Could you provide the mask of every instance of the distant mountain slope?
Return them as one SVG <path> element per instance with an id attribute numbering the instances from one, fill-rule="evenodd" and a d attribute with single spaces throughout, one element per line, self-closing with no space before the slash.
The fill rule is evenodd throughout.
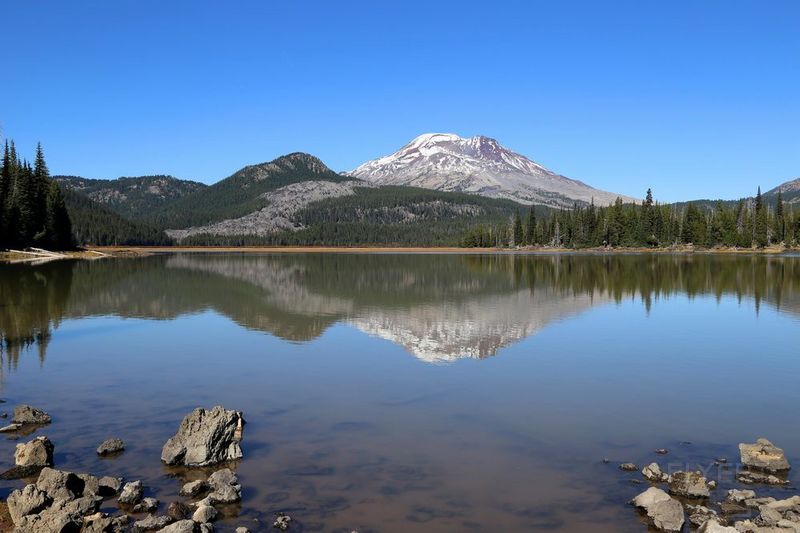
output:
<path id="1" fill-rule="evenodd" d="M 79 244 L 110 245 L 168 245 L 174 242 L 162 231 L 142 223 L 134 222 L 128 220 L 81 193 L 62 186 L 65 202 L 72 222 L 73 232 Z"/>
<path id="2" fill-rule="evenodd" d="M 494 198 L 506 198 L 525 204 L 537 204 L 555 207 L 570 207 L 576 202 L 587 204 L 593 201 L 599 205 L 610 205 L 618 196 L 628 203 L 636 199 L 596 189 L 582 182 L 553 173 L 535 162 L 500 145 L 496 140 L 481 136 L 463 138 L 453 134 L 430 133 L 421 135 L 393 154 L 366 162 L 347 174 L 379 185 L 405 185 L 443 191 L 467 192 Z"/>
<path id="3" fill-rule="evenodd" d="M 171 176 L 161 175 L 136 177 L 123 177 L 116 179 L 91 179 L 74 176 L 57 176 L 53 177 L 63 188 L 79 192 L 111 210 L 129 219 L 146 219 L 150 213 L 182 197 L 207 187 L 206 185 L 198 182 L 178 179 Z"/>
<path id="4" fill-rule="evenodd" d="M 331 170 L 315 157 L 304 153 L 294 153 L 277 158 L 270 162 L 245 167 L 220 182 L 198 190 L 156 210 L 146 218 L 157 226 L 172 229 L 182 229 L 240 217 L 256 212 L 268 204 L 266 194 L 289 184 L 306 181 L 320 181 L 339 182 L 353 180 Z"/>
<path id="5" fill-rule="evenodd" d="M 800 204 L 800 177 L 786 182 L 766 192 L 763 196 L 771 202 L 777 198 L 778 192 L 780 192 L 784 201 L 791 204 Z"/>

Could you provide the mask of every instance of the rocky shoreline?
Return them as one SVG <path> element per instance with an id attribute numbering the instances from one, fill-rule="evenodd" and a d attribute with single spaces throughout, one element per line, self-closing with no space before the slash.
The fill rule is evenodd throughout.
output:
<path id="1" fill-rule="evenodd" d="M 125 480 L 120 477 L 98 477 L 88 473 L 75 473 L 54 469 L 54 444 L 44 435 L 16 446 L 14 467 L 0 474 L 0 479 L 27 479 L 35 481 L 13 491 L 1 505 L 0 516 L 7 513 L 15 532 L 38 533 L 63 532 L 112 533 L 153 531 L 168 533 L 207 533 L 214 530 L 213 522 L 223 517 L 226 506 L 237 505 L 242 499 L 242 488 L 237 476 L 230 467 L 244 456 L 240 447 L 245 423 L 242 413 L 217 406 L 209 410 L 198 408 L 186 415 L 175 434 L 162 447 L 161 462 L 166 465 L 199 470 L 194 480 L 182 485 L 174 500 L 165 506 L 157 499 L 146 496 L 147 488 L 140 480 Z M 0 430 L 4 433 L 27 435 L 51 423 L 53 418 L 42 410 L 26 405 L 15 407 L 11 422 Z M 109 438 L 97 447 L 98 456 L 112 458 L 124 453 L 125 443 L 118 438 Z M 280 511 L 274 517 L 271 527 L 282 532 L 293 528 L 293 519 Z M 116 503 L 117 512 L 101 512 L 101 508 Z M 236 527 L 236 533 L 249 533 L 248 525 Z M 206 477 L 202 475 L 209 467 L 215 470 Z"/>
<path id="2" fill-rule="evenodd" d="M 771 489 L 792 490 L 786 476 L 791 467 L 783 450 L 762 437 L 754 443 L 740 443 L 738 447 L 740 456 L 738 465 L 729 465 L 726 458 L 718 458 L 713 461 L 715 467 L 735 468 L 734 481 L 741 486 L 728 489 L 724 495 L 717 496 L 715 492 L 720 484 L 717 480 L 707 478 L 707 470 L 680 470 L 665 472 L 657 462 L 652 462 L 640 470 L 634 463 L 621 463 L 618 470 L 625 472 L 640 472 L 644 481 L 637 478 L 629 479 L 634 483 L 648 482 L 651 486 L 636 496 L 630 502 L 652 530 L 668 532 L 680 532 L 689 529 L 704 533 L 800 533 L 800 495 L 796 494 L 780 499 L 770 496 L 759 496 L 752 487 L 759 486 Z M 658 449 L 657 455 L 667 455 L 667 449 Z"/>

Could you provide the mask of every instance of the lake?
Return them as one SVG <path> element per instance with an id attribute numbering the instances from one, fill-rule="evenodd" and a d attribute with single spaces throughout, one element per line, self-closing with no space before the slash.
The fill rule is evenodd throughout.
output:
<path id="1" fill-rule="evenodd" d="M 294 517 L 293 531 L 645 531 L 640 515 L 624 503 L 648 486 L 631 482 L 642 476 L 617 470 L 619 462 L 659 463 L 674 470 L 699 465 L 720 482 L 715 501 L 734 485 L 732 470 L 712 465 L 716 457 L 738 460 L 737 444 L 764 436 L 786 450 L 790 462 L 800 466 L 800 257 L 754 255 L 582 254 L 185 254 L 90 261 L 60 261 L 37 265 L 0 265 L 0 333 L 3 339 L 0 391 L 7 411 L 24 402 L 51 413 L 54 423 L 36 431 L 54 441 L 56 468 L 140 480 L 165 505 L 176 499 L 181 484 L 198 473 L 161 466 L 160 449 L 190 409 L 220 404 L 245 413 L 244 459 L 233 465 L 243 485 L 243 502 L 216 525 L 218 531 L 270 523 L 278 510 Z M 120 436 L 128 447 L 118 458 L 101 459 L 93 452 L 101 440 Z M 16 437 L 0 438 L 2 469 L 12 466 Z M 2 498 L 24 481 L 2 481 Z M 757 488 L 759 494 L 785 494 L 784 489 Z M 668 448 L 667 456 L 654 455 L 656 448 Z M 796 485 L 796 467 L 788 477 Z"/>

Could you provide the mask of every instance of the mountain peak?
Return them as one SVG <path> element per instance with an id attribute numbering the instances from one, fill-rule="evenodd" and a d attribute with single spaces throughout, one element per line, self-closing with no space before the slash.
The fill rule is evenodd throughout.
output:
<path id="1" fill-rule="evenodd" d="M 417 137 L 393 154 L 369 161 L 350 172 L 351 176 L 382 185 L 406 185 L 445 191 L 455 191 L 473 193 L 496 198 L 505 198 L 526 204 L 539 204 L 557 207 L 571 207 L 575 202 L 612 204 L 618 195 L 593 188 L 583 183 L 554 173 L 528 158 L 504 147 L 495 139 L 481 135 L 465 138 L 453 133 L 425 133 Z M 622 197 L 628 202 L 633 198 Z"/>

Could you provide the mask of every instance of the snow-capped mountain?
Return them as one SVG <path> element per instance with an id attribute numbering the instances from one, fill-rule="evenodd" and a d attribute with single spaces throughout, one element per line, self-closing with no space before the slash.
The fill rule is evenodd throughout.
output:
<path id="1" fill-rule="evenodd" d="M 572 206 L 575 201 L 588 203 L 592 201 L 599 205 L 610 205 L 619 195 L 626 203 L 635 199 L 591 187 L 585 183 L 556 174 L 527 158 L 503 147 L 496 140 L 482 136 L 463 138 L 454 134 L 428 133 L 419 136 L 393 154 L 366 162 L 347 174 L 380 185 L 405 185 L 444 191 L 455 191 L 473 193 L 496 198 L 506 198 L 527 204 L 538 204 L 560 207 Z"/>

